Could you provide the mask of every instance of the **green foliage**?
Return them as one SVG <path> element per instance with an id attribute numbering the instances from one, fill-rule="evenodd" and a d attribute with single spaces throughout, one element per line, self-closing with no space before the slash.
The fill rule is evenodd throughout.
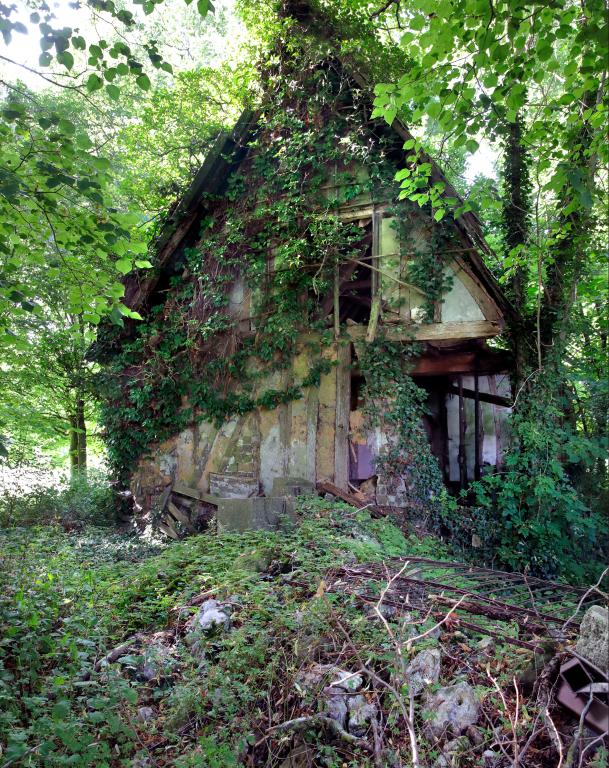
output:
<path id="1" fill-rule="evenodd" d="M 111 672 L 102 686 L 99 678 L 86 681 L 81 678 L 84 671 L 90 670 L 110 631 L 113 619 L 111 611 L 102 610 L 103 595 L 111 594 L 122 574 L 128 571 L 128 564 L 154 552 L 154 548 L 132 538 L 90 529 L 77 537 L 67 535 L 58 527 L 0 530 L 3 559 L 1 572 L 0 620 L 3 627 L 3 639 L 0 645 L 0 738 L 3 760 L 23 760 L 22 764 L 101 766 L 133 749 L 134 733 L 124 713 L 136 695 L 130 682 Z"/>
<path id="2" fill-rule="evenodd" d="M 381 561 L 388 555 L 429 554 L 429 542 L 423 550 L 415 539 L 407 540 L 388 520 L 372 521 L 366 512 L 312 498 L 299 501 L 302 526 L 289 532 L 252 531 L 236 534 L 196 536 L 163 549 L 135 538 L 89 528 L 74 536 L 53 527 L 0 531 L 3 560 L 0 617 L 5 633 L 0 648 L 0 739 L 5 760 L 26 756 L 30 766 L 66 765 L 97 766 L 133 759 L 152 727 L 166 741 L 166 757 L 181 766 L 226 766 L 239 764 L 239 755 L 253 743 L 274 691 L 293 678 L 301 662 L 296 650 L 322 643 L 331 616 L 337 613 L 375 658 L 387 653 L 381 646 L 382 631 L 361 617 L 361 610 L 334 596 L 322 601 L 311 599 L 326 570 L 359 557 Z M 119 671 L 131 663 L 112 665 L 95 673 L 93 663 L 135 631 L 156 631 L 165 627 L 175 608 L 203 592 L 233 601 L 236 613 L 233 631 L 205 639 L 202 655 L 182 643 L 178 658 L 178 674 L 169 683 L 142 683 Z M 151 704 L 161 713 L 154 723 L 139 727 L 134 711 L 145 702 Z M 252 571 L 248 564 L 254 551 L 266 562 L 262 572 Z M 289 582 L 268 575 L 278 565 L 291 573 Z"/>
<path id="3" fill-rule="evenodd" d="M 131 316 L 130 310 L 119 302 L 125 289 L 118 281 L 117 266 L 126 261 L 130 267 L 147 246 L 130 234 L 139 217 L 115 211 L 109 191 L 111 181 L 109 160 L 95 149 L 87 134 L 59 112 L 31 106 L 27 98 L 12 96 L 4 99 L 0 107 L 4 119 L 0 124 L 0 334 L 2 346 L 27 343 L 19 333 L 19 322 L 30 313 L 45 317 L 47 288 L 61 280 L 64 312 L 84 317 L 85 322 L 98 323 L 102 315 L 109 315 L 120 323 L 123 315 Z"/>
<path id="4" fill-rule="evenodd" d="M 382 339 L 367 345 L 360 351 L 360 364 L 366 379 L 366 415 L 372 426 L 381 423 L 390 436 L 388 447 L 377 461 L 377 473 L 390 481 L 398 479 L 404 483 L 406 497 L 413 508 L 433 516 L 437 508 L 448 502 L 437 460 L 433 455 L 421 420 L 425 410 L 426 392 L 416 385 L 409 373 L 409 358 L 417 354 L 417 345 L 411 344 L 406 351 L 403 344 Z"/>
<path id="5" fill-rule="evenodd" d="M 503 467 L 500 471 L 485 476 L 471 487 L 477 507 L 466 514 L 460 507 L 457 514 L 443 514 L 443 522 L 455 532 L 455 542 L 469 549 L 472 534 L 478 535 L 482 548 L 477 551 L 501 566 L 550 578 L 560 576 L 571 582 L 588 583 L 597 577 L 604 567 L 604 544 L 608 533 L 606 517 L 601 509 L 604 504 L 592 509 L 586 505 L 574 486 L 573 480 L 579 467 L 585 473 L 593 472 L 597 461 L 606 454 L 606 441 L 595 443 L 576 432 L 560 418 L 566 404 L 551 385 L 541 379 L 532 390 L 529 397 L 512 416 L 510 443 Z"/>
<path id="6" fill-rule="evenodd" d="M 116 522 L 117 508 L 117 501 L 115 493 L 104 474 L 90 469 L 87 474 L 78 475 L 69 482 L 65 481 L 61 484 L 39 481 L 39 484 L 29 484 L 25 487 L 16 486 L 4 489 L 0 494 L 0 527 L 31 526 L 57 522 L 66 525 L 86 525 L 111 526 Z"/>

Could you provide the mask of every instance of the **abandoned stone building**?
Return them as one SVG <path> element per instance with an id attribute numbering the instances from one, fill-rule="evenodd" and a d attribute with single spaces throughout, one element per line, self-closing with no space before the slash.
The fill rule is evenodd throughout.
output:
<path id="1" fill-rule="evenodd" d="M 327 482 L 346 492 L 360 490 L 378 505 L 398 506 L 406 503 L 398 483 L 389 483 L 377 473 L 376 461 L 391 439 L 381 420 L 372 426 L 365 418 L 365 376 L 360 366 L 358 350 L 379 336 L 408 345 L 418 344 L 410 374 L 427 395 L 424 428 L 446 485 L 455 491 L 501 462 L 510 397 L 510 355 L 487 342 L 501 335 L 512 310 L 484 261 L 489 252 L 477 216 L 469 212 L 437 222 L 428 206 L 396 206 L 395 170 L 405 165 L 404 142 L 414 143 L 408 130 L 397 118 L 391 126 L 371 118 L 371 94 L 361 76 L 334 60 L 326 69 L 340 72 L 340 100 L 366 112 L 366 151 L 341 163 L 333 157 L 320 184 L 323 199 L 338 201 L 319 209 L 338 224 L 360 232 L 359 255 L 338 259 L 331 278 L 317 292 L 303 288 L 318 323 L 295 330 L 287 363 L 264 370 L 260 361 L 247 363 L 259 373 L 247 380 L 234 378 L 226 392 L 251 394 L 253 406 L 213 418 L 194 404 L 186 418 L 147 443 L 132 470 L 132 490 L 139 506 L 145 510 L 166 506 L 170 493 L 219 504 L 235 527 L 269 520 L 269 499 L 283 496 L 288 488 L 311 488 Z M 127 279 L 126 302 L 146 319 L 156 317 L 155 344 L 180 310 L 170 303 L 181 282 L 192 279 L 186 256 L 218 246 L 213 224 L 240 199 L 239 179 L 251 174 L 267 140 L 283 136 L 261 111 L 245 113 L 231 134 L 220 136 L 185 196 L 170 214 L 156 245 L 156 270 Z M 275 242 L 268 249 L 264 271 L 241 268 L 235 258 L 225 285 L 224 319 L 230 321 L 233 348 L 247 338 L 255 345 L 265 321 L 263 295 L 269 277 L 281 273 L 281 243 Z M 424 282 L 409 279 L 415 255 L 429 253 L 441 249 L 441 286 L 429 310 Z M 390 184 L 377 184 L 368 164 L 380 145 L 390 171 Z M 430 163 L 432 183 L 442 183 L 446 197 L 460 199 L 440 170 L 428 157 L 416 159 Z M 267 403 L 260 394 L 270 388 L 275 392 L 298 389 L 298 394 Z M 320 358 L 329 364 L 314 378 L 307 376 Z M 204 380 L 210 365 L 186 377 Z M 182 393 L 179 408 L 187 408 L 191 394 Z M 317 267 L 308 261 L 303 268 L 311 276 Z M 223 357 L 225 348 L 215 346 L 212 355 Z M 143 377 L 130 392 L 143 391 Z M 323 336 L 327 341 L 320 347 L 313 343 Z M 172 505 L 176 518 L 184 513 Z"/>

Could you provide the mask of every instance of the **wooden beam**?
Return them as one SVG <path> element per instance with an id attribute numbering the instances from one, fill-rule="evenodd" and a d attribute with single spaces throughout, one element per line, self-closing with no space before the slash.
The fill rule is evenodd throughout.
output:
<path id="1" fill-rule="evenodd" d="M 367 343 L 371 343 L 375 340 L 377 331 L 378 323 L 381 307 L 381 298 L 380 294 L 376 294 L 372 300 L 370 316 L 365 339 Z"/>
<path id="2" fill-rule="evenodd" d="M 467 485 L 467 469 L 465 447 L 465 435 L 467 427 L 466 422 L 464 401 L 463 394 L 462 379 L 459 375 L 459 408 L 458 412 L 459 420 L 459 436 L 458 459 L 460 483 L 461 488 L 464 489 Z"/>
<path id="3" fill-rule="evenodd" d="M 335 485 L 344 490 L 348 489 L 349 471 L 349 426 L 351 367 L 351 342 L 338 343 L 337 356 L 336 389 L 335 426 L 335 448 L 334 455 L 335 459 L 334 478 Z"/>
<path id="4" fill-rule="evenodd" d="M 177 482 L 173 487 L 173 493 L 202 501 L 209 504 L 217 506 L 220 499 L 220 497 L 205 493 L 197 489 L 190 488 Z"/>
<path id="5" fill-rule="evenodd" d="M 495 395 L 480 391 L 476 394 L 477 391 L 462 387 L 461 392 L 462 396 L 469 399 L 472 399 L 491 404 L 507 408 L 512 408 L 512 403 L 510 399 L 499 395 Z M 454 385 L 448 385 L 445 391 L 449 394 L 458 395 L 460 394 L 459 388 Z"/>
<path id="6" fill-rule="evenodd" d="M 474 480 L 480 480 L 481 475 L 482 453 L 482 442 L 481 427 L 482 425 L 481 416 L 479 382 L 479 377 L 476 373 L 474 377 L 475 387 L 474 395 L 475 407 L 474 422 L 475 436 L 475 453 L 474 476 Z"/>
<path id="7" fill-rule="evenodd" d="M 179 483 L 175 483 L 173 487 L 173 493 L 197 500 L 201 500 L 201 492 L 197 489 L 192 488 L 188 487 L 183 484 Z"/>
<path id="8" fill-rule="evenodd" d="M 383 328 L 388 339 L 395 341 L 416 341 L 461 340 L 493 337 L 500 334 L 503 329 L 502 322 L 484 320 L 482 321 L 447 322 L 439 323 L 403 325 L 394 327 L 386 325 Z M 347 327 L 347 332 L 352 340 L 364 339 L 366 335 L 366 326 L 361 325 Z"/>
<path id="9" fill-rule="evenodd" d="M 334 283 L 333 298 L 334 332 L 335 340 L 338 340 L 340 336 L 340 285 L 339 266 L 337 261 L 334 267 Z"/>
<path id="10" fill-rule="evenodd" d="M 191 521 L 189 516 L 178 507 L 174 503 L 170 501 L 168 505 L 168 510 L 171 516 L 177 521 L 181 523 L 186 527 L 188 531 L 192 533 L 197 532 Z M 165 523 L 169 524 L 169 520 L 165 519 Z"/>
<path id="11" fill-rule="evenodd" d="M 333 483 L 326 481 L 320 481 L 316 483 L 316 490 L 323 493 L 328 493 L 357 508 L 367 507 L 371 506 L 365 496 L 360 493 L 356 494 L 342 489 Z"/>

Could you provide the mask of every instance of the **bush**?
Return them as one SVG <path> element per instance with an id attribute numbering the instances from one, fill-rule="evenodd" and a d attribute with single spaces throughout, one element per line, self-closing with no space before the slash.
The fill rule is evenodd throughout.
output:
<path id="1" fill-rule="evenodd" d="M 588 507 L 572 483 L 573 467 L 592 467 L 602 453 L 602 446 L 574 431 L 563 419 L 564 408 L 553 392 L 539 383 L 522 407 L 512 416 L 510 445 L 502 470 L 484 477 L 469 488 L 475 502 L 474 509 L 460 508 L 445 515 L 442 522 L 450 529 L 455 545 L 468 549 L 475 535 L 478 539 L 476 553 L 500 566 L 548 578 L 563 577 L 570 581 L 587 583 L 596 579 L 604 567 L 604 546 L 607 536 L 607 523 L 604 513 Z"/>
<path id="2" fill-rule="evenodd" d="M 103 526 L 113 525 L 116 521 L 117 509 L 117 499 L 105 474 L 98 471 L 90 470 L 87 475 L 68 482 L 65 478 L 53 478 L 53 485 L 41 478 L 25 485 L 18 482 L 0 492 L 0 526 L 5 527 L 24 526 L 54 523 L 58 522 L 65 525 L 84 524 Z"/>

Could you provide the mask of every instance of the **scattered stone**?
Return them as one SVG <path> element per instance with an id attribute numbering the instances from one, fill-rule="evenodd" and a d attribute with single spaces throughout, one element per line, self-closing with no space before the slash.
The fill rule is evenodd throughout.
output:
<path id="1" fill-rule="evenodd" d="M 137 679 L 143 682 L 161 681 L 165 680 L 171 676 L 177 663 L 171 648 L 157 642 L 153 642 L 144 648 L 142 655 L 144 660 L 136 667 L 136 673 Z"/>
<path id="2" fill-rule="evenodd" d="M 599 606 L 593 606 L 586 611 L 581 624 L 580 635 L 576 647 L 577 653 L 604 672 L 609 672 L 609 609 Z"/>
<path id="3" fill-rule="evenodd" d="M 386 619 L 390 619 L 394 617 L 398 612 L 397 608 L 391 604 L 385 603 L 381 603 L 378 609 L 382 616 Z M 367 608 L 366 613 L 369 617 L 374 619 L 378 619 L 378 615 L 376 610 L 376 606 L 370 605 Z"/>
<path id="4" fill-rule="evenodd" d="M 359 694 L 355 696 L 347 697 L 347 703 L 349 712 L 348 725 L 347 730 L 353 735 L 361 737 L 366 733 L 371 722 L 377 715 L 377 709 L 375 705 L 367 701 L 363 695 Z"/>
<path id="5" fill-rule="evenodd" d="M 301 671 L 296 678 L 296 684 L 305 694 L 312 690 L 324 688 L 334 695 L 335 694 L 347 692 L 355 692 L 361 688 L 363 684 L 362 676 L 358 673 L 353 673 L 342 669 L 333 665 L 327 665 L 315 663 L 306 669 Z"/>
<path id="6" fill-rule="evenodd" d="M 135 757 L 131 764 L 132 768 L 153 768 L 153 764 L 150 758 L 146 757 Z"/>
<path id="7" fill-rule="evenodd" d="M 474 745 L 479 746 L 483 744 L 485 740 L 484 736 L 478 727 L 473 725 L 466 728 L 465 734 L 468 738 Z"/>
<path id="8" fill-rule="evenodd" d="M 490 749 L 488 749 L 483 752 L 484 768 L 498 768 L 501 762 L 501 755 Z"/>
<path id="9" fill-rule="evenodd" d="M 337 668 L 336 670 L 336 674 L 333 678 L 330 684 L 331 687 L 337 687 L 349 692 L 354 692 L 359 690 L 363 685 L 363 677 L 358 673 L 353 673 Z"/>
<path id="10" fill-rule="evenodd" d="M 432 737 L 437 739 L 446 734 L 454 735 L 460 735 L 467 727 L 476 723 L 479 716 L 479 702 L 474 690 L 467 682 L 461 682 L 454 685 L 444 687 L 433 693 L 428 693 L 425 700 L 425 709 L 432 715 L 426 726 Z"/>
<path id="11" fill-rule="evenodd" d="M 295 681 L 297 687 L 303 695 L 315 694 L 321 699 L 320 710 L 354 735 L 360 736 L 365 733 L 371 721 L 377 714 L 377 708 L 368 702 L 363 695 L 357 693 L 363 686 L 362 674 L 350 672 L 333 665 L 325 665 L 316 663 L 299 673 Z"/>
<path id="12" fill-rule="evenodd" d="M 211 599 L 204 602 L 201 606 L 193 622 L 195 629 L 205 632 L 211 632 L 215 630 L 226 630 L 230 629 L 231 622 L 230 615 L 230 610 L 227 606 L 219 604 L 217 600 Z"/>
<path id="13" fill-rule="evenodd" d="M 143 723 L 148 722 L 154 718 L 155 712 L 153 708 L 148 706 L 144 706 L 137 709 L 137 720 Z"/>
<path id="14" fill-rule="evenodd" d="M 430 685 L 438 682 L 440 676 L 441 658 L 440 650 L 434 648 L 421 651 L 415 656 L 405 669 L 405 678 L 411 692 L 416 696 L 426 687 Z"/>
<path id="15" fill-rule="evenodd" d="M 279 768 L 309 768 L 313 763 L 315 752 L 311 746 L 303 742 L 293 747 L 288 755 L 281 763 Z"/>
<path id="16" fill-rule="evenodd" d="M 438 758 L 434 764 L 434 768 L 458 768 L 461 762 L 460 758 L 463 752 L 471 747 L 468 738 L 463 736 L 451 740 L 445 744 L 442 750 L 442 754 Z"/>
<path id="17" fill-rule="evenodd" d="M 490 655 L 494 653 L 496 646 L 495 639 L 487 635 L 477 642 L 476 647 L 478 650 Z"/>
<path id="18" fill-rule="evenodd" d="M 342 692 L 337 692 L 341 689 L 325 688 L 322 694 L 324 701 L 324 705 L 323 709 L 324 713 L 337 722 L 344 728 L 347 720 L 348 713 L 347 696 Z"/>

